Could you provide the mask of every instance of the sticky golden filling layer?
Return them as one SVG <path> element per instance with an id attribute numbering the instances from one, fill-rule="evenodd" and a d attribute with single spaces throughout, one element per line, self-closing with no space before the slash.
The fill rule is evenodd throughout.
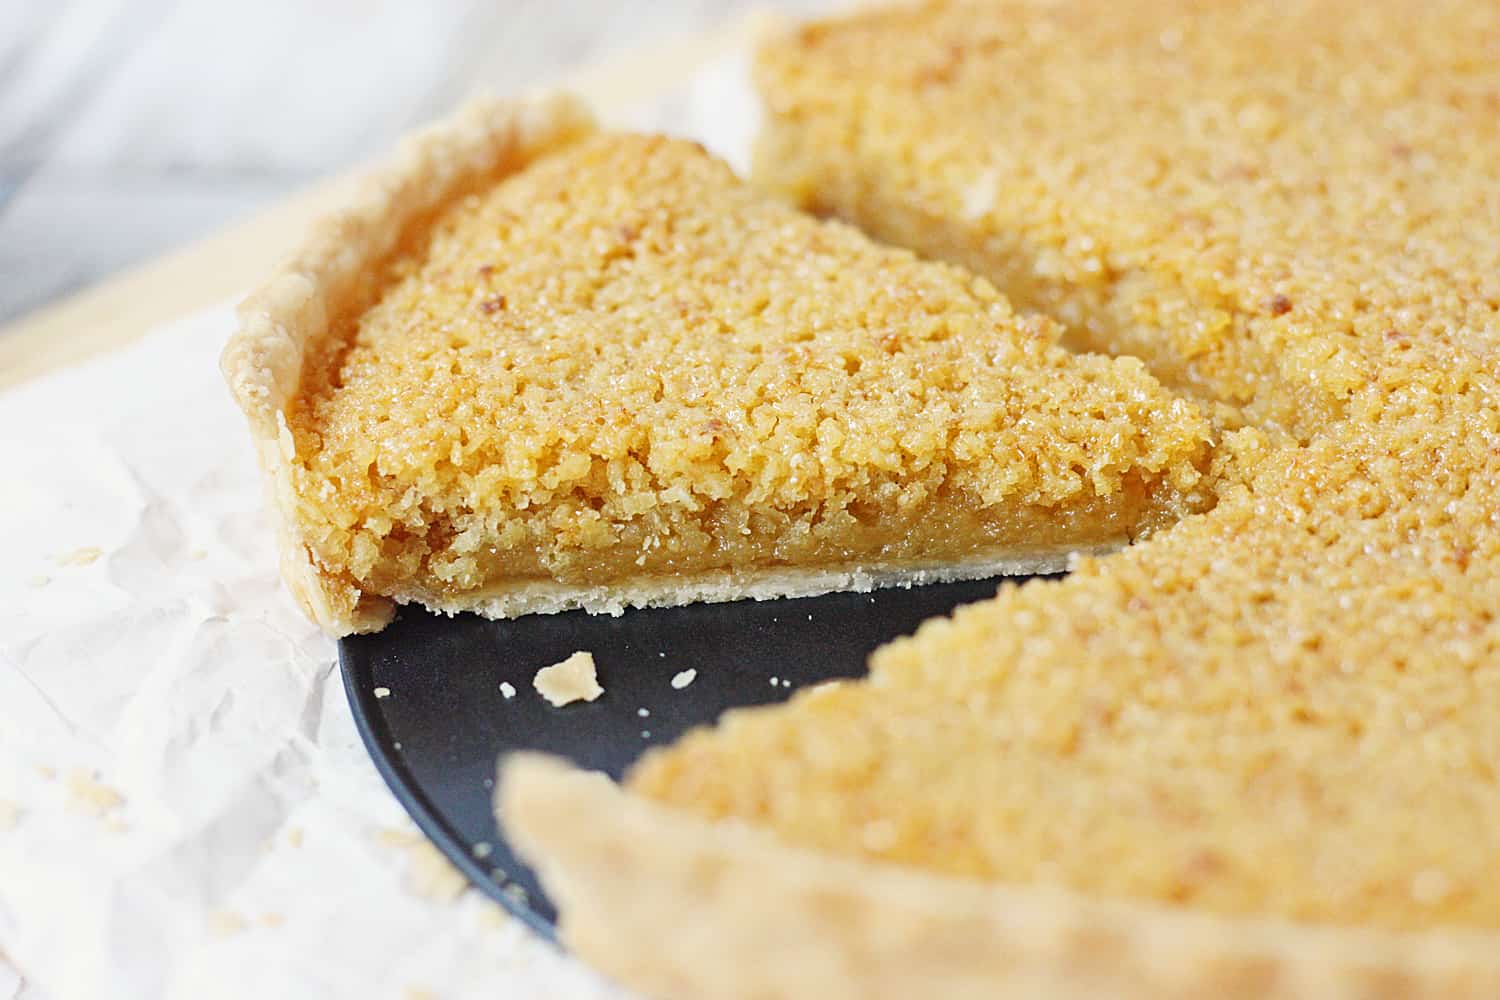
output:
<path id="1" fill-rule="evenodd" d="M 1195 405 L 1167 394 L 1137 361 L 1068 354 L 1051 322 L 1017 316 L 991 285 L 960 270 L 876 245 L 846 226 L 814 221 L 754 194 L 723 165 L 687 142 L 603 135 L 557 153 L 452 207 L 394 266 L 380 300 L 310 359 L 298 400 L 288 411 L 300 527 L 318 562 L 372 594 L 464 594 L 515 578 L 592 584 L 644 574 L 687 574 L 712 568 L 959 559 L 992 547 L 1089 545 L 1141 534 L 1210 502 L 1198 489 L 1211 429 Z"/>
<path id="2" fill-rule="evenodd" d="M 1316 2 L 1204 5 L 1158 0 L 1143 4 L 937 3 L 813 27 L 762 55 L 759 77 L 774 118 L 759 170 L 781 189 L 893 239 L 975 265 L 1021 301 L 1065 316 L 1075 342 L 1138 354 L 1165 378 L 1262 425 L 1226 435 L 1216 508 L 1057 582 L 1010 588 L 877 653 L 869 681 L 801 695 L 785 708 L 744 712 L 649 757 L 632 775 L 633 788 L 708 816 L 749 818 L 796 843 L 970 876 L 1179 903 L 1219 912 L 1405 928 L 1500 927 L 1500 282 L 1500 60 L 1500 9 L 1487 5 Z"/>

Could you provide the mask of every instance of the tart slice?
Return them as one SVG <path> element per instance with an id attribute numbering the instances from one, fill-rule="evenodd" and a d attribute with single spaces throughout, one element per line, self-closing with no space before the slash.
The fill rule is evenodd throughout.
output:
<path id="1" fill-rule="evenodd" d="M 1169 394 L 1135 361 L 1067 353 L 1052 322 L 1018 314 L 986 280 L 876 244 L 845 225 L 818 221 L 758 195 L 695 143 L 594 131 L 575 102 L 538 104 L 483 103 L 416 140 L 400 165 L 371 183 L 360 205 L 333 220 L 283 274 L 242 308 L 242 329 L 224 352 L 224 372 L 249 419 L 280 515 L 286 578 L 311 616 L 333 635 L 381 628 L 401 602 L 499 617 L 576 607 L 615 612 L 626 606 L 813 593 L 893 582 L 1061 569 L 1072 554 L 1115 547 L 1198 508 L 1211 427 L 1194 405 Z"/>

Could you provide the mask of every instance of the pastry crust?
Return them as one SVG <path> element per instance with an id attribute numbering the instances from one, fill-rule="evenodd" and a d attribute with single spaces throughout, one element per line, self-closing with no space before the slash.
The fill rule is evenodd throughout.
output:
<path id="1" fill-rule="evenodd" d="M 239 327 L 222 352 L 221 370 L 237 403 L 246 416 L 277 518 L 283 578 L 301 606 L 316 623 L 334 636 L 378 630 L 391 620 L 396 604 L 387 598 L 366 594 L 352 582 L 321 571 L 296 529 L 295 504 L 287 464 L 293 445 L 283 412 L 296 393 L 310 346 L 336 329 L 341 320 L 367 307 L 377 291 L 382 265 L 398 250 L 411 230 L 453 199 L 517 171 L 542 154 L 592 131 L 592 116 L 582 102 L 565 94 L 525 101 L 479 98 L 449 119 L 407 140 L 393 164 L 367 177 L 346 207 L 319 221 L 304 244 L 264 286 L 245 299 L 238 309 Z"/>
<path id="2" fill-rule="evenodd" d="M 1500 995 L 1500 935 L 1481 932 L 1395 932 L 1215 916 L 1146 903 L 1106 901 L 1064 891 L 989 885 L 811 852 L 783 844 L 769 833 L 733 822 L 711 823 L 628 794 L 600 775 L 582 772 L 550 758 L 528 755 L 503 761 L 496 806 L 505 829 L 536 868 L 562 913 L 562 938 L 580 955 L 632 988 L 663 998 L 935 998 L 1108 996 L 1117 1000 L 1187 997 L 1328 998 L 1491 998 Z"/>

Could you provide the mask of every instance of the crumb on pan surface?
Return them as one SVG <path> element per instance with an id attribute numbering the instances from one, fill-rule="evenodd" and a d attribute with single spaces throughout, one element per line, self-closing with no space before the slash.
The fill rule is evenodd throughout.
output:
<path id="1" fill-rule="evenodd" d="M 1011 545 L 1042 548 L 1122 541 L 1212 504 L 1202 481 L 1214 432 L 1198 407 L 1163 390 L 1136 360 L 1069 355 L 1046 319 L 1018 316 L 987 282 L 791 211 L 741 184 L 727 167 L 687 141 L 603 134 L 574 143 L 451 205 L 395 262 L 376 304 L 312 347 L 298 393 L 286 409 L 295 520 L 320 572 L 364 592 L 442 604 L 506 580 L 545 580 L 580 586 L 657 574 L 668 578 L 732 567 L 956 559 Z"/>
<path id="2" fill-rule="evenodd" d="M 561 707 L 580 701 L 592 702 L 602 695 L 604 691 L 597 678 L 596 665 L 592 652 L 578 650 L 562 661 L 539 670 L 534 677 L 533 686 L 553 707 Z"/>
<path id="3" fill-rule="evenodd" d="M 1062 315 L 1075 344 L 1140 355 L 1162 377 L 1248 425 L 1223 437 L 1217 506 L 1110 558 L 1082 561 L 1067 580 L 1013 586 L 876 653 L 870 679 L 768 709 L 743 711 L 647 757 L 630 778 L 634 790 L 710 817 L 744 818 L 804 846 L 968 876 L 1189 905 L 1206 911 L 1399 929 L 1500 928 L 1500 318 L 1500 59 L 1500 7 L 1323 2 L 1269 5 L 935 3 L 810 27 L 762 53 L 758 74 L 773 117 L 758 167 L 760 178 L 814 208 L 853 220 L 877 235 L 975 266 L 1018 302 Z"/>

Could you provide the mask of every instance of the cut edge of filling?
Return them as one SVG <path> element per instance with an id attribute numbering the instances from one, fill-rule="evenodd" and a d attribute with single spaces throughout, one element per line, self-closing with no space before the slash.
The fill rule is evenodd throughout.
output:
<path id="1" fill-rule="evenodd" d="M 720 603 L 744 599 L 761 600 L 810 597 L 834 592 L 857 593 L 1005 576 L 1037 576 L 1065 572 L 1076 558 L 1108 554 L 1127 545 L 1127 538 L 1103 542 L 1038 549 L 1000 548 L 961 559 L 914 563 L 890 563 L 866 560 L 809 567 L 775 566 L 709 570 L 686 574 L 631 576 L 601 584 L 571 584 L 549 579 L 502 580 L 471 592 L 455 594 L 412 588 L 394 592 L 393 599 L 400 604 L 415 603 L 449 615 L 470 611 L 491 619 L 581 609 L 592 614 L 620 615 L 628 608 L 679 606 L 694 603 Z"/>

